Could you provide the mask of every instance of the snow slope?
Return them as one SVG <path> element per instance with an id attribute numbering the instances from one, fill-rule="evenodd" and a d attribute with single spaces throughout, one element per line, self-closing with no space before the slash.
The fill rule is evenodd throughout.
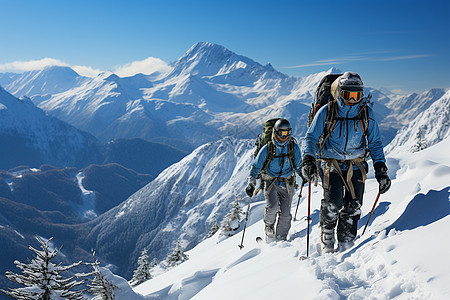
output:
<path id="1" fill-rule="evenodd" d="M 387 157 L 393 186 L 387 193 L 381 196 L 365 234 L 357 237 L 355 246 L 344 252 L 319 256 L 316 246 L 319 242 L 318 213 L 321 196 L 321 187 L 312 187 L 312 222 L 310 258 L 299 262 L 299 257 L 306 254 L 306 223 L 302 221 L 293 223 L 288 241 L 268 244 L 256 244 L 255 237 L 263 234 L 262 214 L 264 205 L 260 198 L 253 202 L 244 242 L 245 247 L 241 251 L 237 246 L 241 240 L 242 231 L 222 242 L 217 235 L 204 241 L 188 252 L 189 260 L 165 273 L 158 274 L 152 279 L 133 289 L 149 299 L 394 299 L 450 299 L 449 255 L 450 243 L 447 238 L 450 234 L 450 158 L 447 152 L 450 146 L 450 139 L 448 138 L 430 148 L 416 153 L 404 153 Z M 377 193 L 377 183 L 371 172 L 367 183 L 362 218 L 359 224 L 359 234 L 361 234 Z M 300 205 L 298 218 L 306 213 L 307 205 L 304 192 Z M 292 207 L 292 215 L 295 210 L 295 200 Z"/>
<path id="2" fill-rule="evenodd" d="M 177 163 L 164 170 L 158 177 L 126 200 L 120 205 L 102 215 L 92 223 L 90 233 L 83 241 L 85 247 L 94 247 L 99 256 L 113 264 L 118 268 L 114 271 L 130 279 L 140 252 L 145 247 L 160 260 L 164 259 L 177 239 L 181 240 L 185 246 L 193 247 L 203 239 L 215 221 L 221 221 L 230 208 L 230 204 L 245 187 L 250 166 L 253 142 L 249 140 L 242 141 L 234 138 L 227 137 L 217 142 L 203 145 Z"/>

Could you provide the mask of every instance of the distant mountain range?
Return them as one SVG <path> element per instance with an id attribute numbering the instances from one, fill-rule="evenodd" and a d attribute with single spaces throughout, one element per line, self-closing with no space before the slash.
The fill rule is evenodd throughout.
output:
<path id="1" fill-rule="evenodd" d="M 95 137 L 49 115 L 37 107 L 27 97 L 19 99 L 13 96 L 0 87 L 0 139 L 1 143 L 0 152 L 0 169 L 7 170 L 22 165 L 38 168 L 43 164 L 48 164 L 61 167 L 85 167 L 91 164 L 100 164 L 116 162 L 142 173 L 156 175 L 171 164 L 181 159 L 186 153 L 169 146 L 158 143 L 154 143 L 138 139 L 116 139 L 105 142 L 98 141 Z"/>
<path id="2" fill-rule="evenodd" d="M 172 70 L 166 74 L 137 75 L 121 78 L 111 73 L 102 73 L 94 78 L 81 77 L 68 67 L 51 67 L 40 71 L 26 72 L 22 74 L 0 74 L 0 83 L 10 92 L 17 96 L 27 96 L 41 109 L 83 131 L 87 132 L 104 141 L 117 138 L 140 138 L 150 141 L 160 142 L 189 152 L 203 144 L 230 135 L 240 138 L 254 138 L 265 120 L 271 117 L 283 116 L 293 121 L 295 136 L 300 137 L 306 132 L 306 117 L 318 83 L 325 74 L 341 72 L 335 68 L 302 78 L 288 76 L 275 70 L 270 64 L 262 65 L 247 57 L 236 54 L 220 45 L 205 42 L 195 44 L 180 58 L 171 64 Z M 374 109 L 380 122 L 384 144 L 389 143 L 399 128 L 411 120 L 425 107 L 442 96 L 445 91 L 437 89 L 429 91 L 427 96 L 417 95 L 401 96 L 368 87 L 365 92 L 373 94 Z M 403 114 L 401 107 L 416 107 Z"/>

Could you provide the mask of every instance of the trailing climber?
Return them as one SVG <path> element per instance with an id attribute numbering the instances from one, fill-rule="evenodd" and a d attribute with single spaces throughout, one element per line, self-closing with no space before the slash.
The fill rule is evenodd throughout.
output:
<path id="1" fill-rule="evenodd" d="M 286 240 L 291 224 L 292 217 L 290 212 L 292 199 L 296 188 L 296 171 L 301 177 L 301 154 L 300 149 L 294 138 L 291 137 L 292 131 L 290 123 L 285 119 L 278 119 L 273 127 L 271 140 L 261 148 L 252 165 L 246 190 L 247 195 L 252 196 L 255 190 L 256 182 L 257 178 L 261 177 L 261 185 L 263 187 L 266 204 L 264 215 L 266 241 L 269 242 L 276 240 Z M 278 214 L 278 221 L 276 220 Z"/>

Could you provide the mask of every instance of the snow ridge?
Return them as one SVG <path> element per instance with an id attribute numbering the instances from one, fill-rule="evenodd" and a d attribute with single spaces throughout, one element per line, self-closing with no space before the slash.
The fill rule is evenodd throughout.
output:
<path id="1" fill-rule="evenodd" d="M 448 90 L 440 99 L 434 102 L 431 106 L 421 113 L 406 126 L 401 129 L 400 131 L 390 144 L 385 149 L 387 153 L 398 154 L 404 152 L 409 152 L 414 151 L 415 146 L 419 143 L 419 134 L 428 147 L 431 146 L 447 138 L 450 134 L 450 90 Z M 438 95 L 440 95 L 438 90 Z"/>
<path id="2" fill-rule="evenodd" d="M 97 251 L 100 256 L 105 252 L 115 252 L 117 242 L 130 244 L 127 253 L 131 253 L 130 257 L 111 257 L 111 262 L 117 265 L 122 273 L 131 274 L 133 270 L 128 266 L 136 260 L 142 248 L 148 246 L 148 250 L 160 260 L 164 259 L 173 242 L 179 239 L 189 248 L 199 243 L 208 232 L 213 223 L 217 220 L 221 221 L 230 208 L 230 204 L 238 193 L 245 203 L 242 193 L 246 183 L 252 156 L 253 142 L 248 140 L 242 141 L 230 137 L 226 137 L 217 142 L 205 144 L 183 159 L 165 170 L 154 180 L 133 195 L 120 205 L 101 216 L 95 222 L 97 223 L 88 240 L 94 240 L 99 247 Z M 127 236 L 121 242 L 114 237 L 123 232 L 127 232 Z"/>

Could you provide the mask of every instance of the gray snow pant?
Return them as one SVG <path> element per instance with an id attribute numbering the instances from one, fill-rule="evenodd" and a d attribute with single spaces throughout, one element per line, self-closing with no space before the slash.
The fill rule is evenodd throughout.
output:
<path id="1" fill-rule="evenodd" d="M 345 186 L 339 174 L 335 171 L 330 172 L 329 184 L 328 188 L 324 188 L 324 199 L 322 199 L 320 213 L 320 226 L 324 229 L 334 232 L 337 224 L 337 236 L 338 242 L 349 242 L 353 241 L 357 234 L 357 227 L 361 213 L 360 209 L 362 205 L 364 189 L 365 184 L 362 179 L 361 171 L 357 170 L 354 170 L 352 181 L 355 191 L 356 199 L 352 199 L 350 192 L 346 191 Z M 348 172 L 343 172 L 344 178 L 345 178 Z"/>
<path id="2" fill-rule="evenodd" d="M 287 188 L 279 186 L 274 182 L 269 185 L 270 182 L 266 182 L 264 192 L 265 202 L 266 200 L 266 205 L 263 219 L 265 224 L 270 226 L 275 225 L 276 219 L 278 214 L 278 221 L 275 228 L 276 229 L 275 233 L 278 240 L 286 240 L 289 230 L 291 226 L 291 222 L 292 216 L 290 212 L 291 208 L 292 199 L 295 192 L 295 188 L 291 185 L 288 185 Z"/>

